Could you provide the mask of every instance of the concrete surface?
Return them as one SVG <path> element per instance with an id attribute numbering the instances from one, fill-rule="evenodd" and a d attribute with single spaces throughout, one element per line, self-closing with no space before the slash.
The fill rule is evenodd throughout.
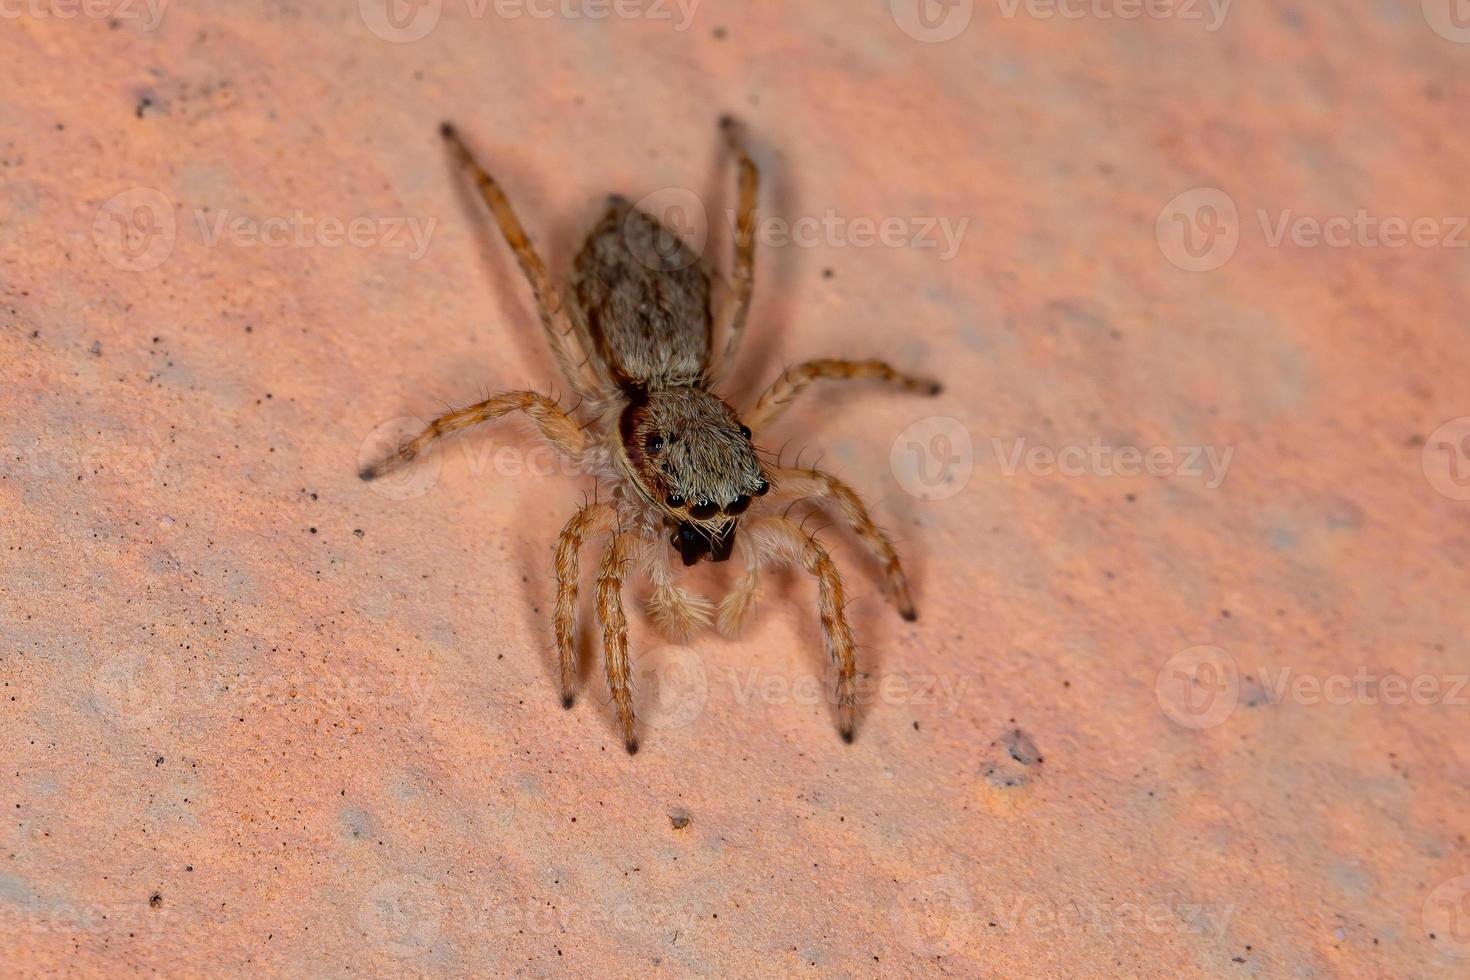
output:
<path id="1" fill-rule="evenodd" d="M 1466 392 L 1470 36 L 1448 2 L 1158 4 L 912 3 L 420 2 L 266 3 L 16 0 L 0 19 L 0 539 L 0 720 L 6 820 L 0 838 L 0 971 L 8 975 L 943 975 L 1013 977 L 1456 977 L 1470 975 L 1467 704 L 1470 400 Z M 548 621 L 551 539 L 589 484 L 558 469 L 520 425 L 485 428 L 379 488 L 356 480 L 358 456 L 405 422 L 504 388 L 553 385 L 524 282 L 437 143 L 438 120 L 455 119 L 502 180 L 552 264 L 561 269 L 608 191 L 655 198 L 724 260 L 732 179 L 713 122 L 728 109 L 747 120 L 766 179 L 752 342 L 730 392 L 743 402 L 783 365 L 811 355 L 877 354 L 950 383 L 936 402 L 855 386 L 807 398 L 780 424 L 789 457 L 818 455 L 870 498 L 909 562 L 921 616 L 909 626 L 884 603 L 877 571 L 836 525 L 822 532 L 846 570 L 868 686 L 856 745 L 837 739 L 809 581 L 776 576 L 747 635 L 670 644 L 634 614 L 645 748 L 622 752 L 592 650 L 576 710 L 558 707 Z M 714 594 L 730 570 L 701 567 L 692 582 Z"/>

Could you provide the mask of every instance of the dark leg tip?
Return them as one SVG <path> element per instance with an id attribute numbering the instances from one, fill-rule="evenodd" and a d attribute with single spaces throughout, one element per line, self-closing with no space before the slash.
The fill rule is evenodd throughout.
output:
<path id="1" fill-rule="evenodd" d="M 575 698 L 573 694 L 564 694 L 561 700 L 562 706 L 565 709 L 569 710 L 574 707 Z"/>
<path id="2" fill-rule="evenodd" d="M 738 125 L 736 118 L 732 115 L 727 113 L 720 116 L 719 121 L 719 125 L 722 130 L 728 131 L 734 128 Z"/>
<path id="3" fill-rule="evenodd" d="M 943 384 L 936 382 L 930 384 L 928 395 L 933 396 L 938 396 L 943 390 Z"/>
<path id="4" fill-rule="evenodd" d="M 900 614 L 903 619 L 908 622 L 915 622 L 917 619 L 917 611 L 913 608 L 900 609 Z"/>
<path id="5" fill-rule="evenodd" d="M 453 139 L 457 138 L 457 133 L 455 128 L 452 123 L 446 121 L 441 123 L 440 128 L 440 133 L 443 138 L 448 139 Z"/>
<path id="6" fill-rule="evenodd" d="M 852 744 L 854 740 L 854 733 L 852 729 L 848 728 L 841 731 L 841 737 L 846 744 Z"/>
<path id="7" fill-rule="evenodd" d="M 361 480 L 366 481 L 370 481 L 376 478 L 378 474 L 376 468 L 369 466 L 361 469 L 358 475 Z"/>
<path id="8" fill-rule="evenodd" d="M 634 738 L 629 740 L 624 744 L 629 755 L 636 755 L 639 749 L 639 744 L 638 739 Z"/>

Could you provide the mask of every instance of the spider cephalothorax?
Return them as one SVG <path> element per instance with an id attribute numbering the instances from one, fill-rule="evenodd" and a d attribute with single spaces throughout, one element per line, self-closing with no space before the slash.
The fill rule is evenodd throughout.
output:
<path id="1" fill-rule="evenodd" d="M 619 428 L 621 457 L 638 491 L 651 506 L 660 509 L 674 532 L 671 541 L 687 567 L 706 557 L 717 562 L 730 558 L 738 516 L 746 512 L 754 498 L 766 495 L 771 486 L 751 442 L 752 434 L 729 405 L 702 387 L 685 385 L 656 390 L 638 387 L 627 390 L 628 403 L 621 413 Z"/>
<path id="2" fill-rule="evenodd" d="M 440 417 L 386 459 L 363 466 L 362 479 L 373 479 L 394 465 L 409 462 L 439 437 L 513 411 L 527 412 L 545 438 L 596 476 L 609 492 L 577 510 L 559 536 L 555 551 L 557 593 L 554 620 L 563 702 L 572 707 L 576 672 L 574 640 L 581 547 L 590 537 L 609 536 L 598 567 L 596 593 L 608 681 L 626 746 L 633 753 L 637 747 L 622 589 L 631 567 L 641 571 L 653 584 L 647 607 L 660 626 L 684 636 L 715 621 L 724 632 L 735 633 L 754 604 L 763 567 L 788 562 L 809 571 L 817 581 L 820 626 L 837 674 L 838 728 L 851 741 L 856 710 L 856 666 L 841 577 L 822 544 L 771 506 L 804 500 L 832 504 L 883 567 L 895 603 L 906 620 L 916 618 L 904 574 L 891 543 L 850 487 L 822 470 L 773 466 L 764 461 L 753 440 L 805 386 L 822 378 L 878 378 L 924 394 L 937 394 L 939 385 L 902 374 L 881 361 L 811 360 L 789 369 L 742 415 L 711 390 L 739 350 L 751 298 L 757 170 L 739 142 L 736 123 L 726 118 L 721 125 L 740 170 L 737 231 L 729 294 L 716 309 L 708 266 L 662 223 L 615 195 L 574 260 L 568 297 L 564 303 L 499 186 L 477 163 L 448 123 L 441 128 L 459 160 L 474 178 L 533 289 L 543 328 L 562 374 L 582 399 L 572 414 L 533 390 L 508 392 Z M 671 546 L 685 565 L 727 561 L 738 548 L 745 571 L 718 606 L 675 585 L 665 549 Z"/>

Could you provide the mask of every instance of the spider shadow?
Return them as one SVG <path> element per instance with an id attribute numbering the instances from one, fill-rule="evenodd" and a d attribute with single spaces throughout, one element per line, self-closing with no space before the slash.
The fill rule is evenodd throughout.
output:
<path id="1" fill-rule="evenodd" d="M 544 336 L 531 287 L 495 218 L 466 173 L 446 147 L 444 161 L 460 204 L 464 208 L 489 286 L 512 322 L 507 329 L 528 366 L 537 365 L 546 379 L 536 387 L 550 386 L 553 398 L 567 393 Z M 526 192 L 534 186 L 527 172 L 507 167 L 504 159 L 482 156 L 477 145 L 470 148 L 503 188 L 517 217 L 521 222 L 559 291 L 564 289 L 565 249 L 555 248 L 550 251 L 533 231 L 539 217 L 526 211 L 517 202 L 543 196 Z M 555 601 L 555 579 L 538 576 L 534 582 L 549 582 L 549 588 L 529 584 L 533 581 L 528 575 L 526 591 L 531 602 L 523 604 L 523 624 L 531 635 L 543 635 Z M 547 550 L 527 535 L 515 535 L 513 547 L 519 567 L 534 569 L 549 567 Z M 559 688 L 559 670 L 554 644 L 548 648 L 550 655 L 542 658 L 552 692 Z M 578 640 L 578 678 L 586 674 L 585 644 Z M 534 444 L 536 435 L 521 431 L 521 438 Z M 579 609 L 578 626 L 585 621 Z M 585 589 L 579 599 L 586 600 Z"/>
<path id="2" fill-rule="evenodd" d="M 515 344 L 526 357 L 526 363 L 552 366 L 548 376 L 560 381 L 547 347 L 529 282 L 521 271 L 513 251 L 506 242 L 497 222 L 464 170 L 455 163 L 453 155 L 445 148 L 446 166 L 452 177 L 456 195 L 470 220 L 471 232 L 492 290 L 513 322 L 509 326 L 509 331 L 515 338 Z M 486 168 L 504 188 L 513 210 L 523 225 L 527 225 L 527 215 L 516 199 L 533 196 L 525 193 L 517 194 L 515 188 L 528 189 L 532 184 L 520 174 L 502 167 L 500 160 L 481 157 L 475 147 L 471 147 Z M 537 238 L 529 229 L 527 233 L 544 262 L 551 264 Z M 513 173 L 509 181 L 502 179 L 507 172 Z"/>

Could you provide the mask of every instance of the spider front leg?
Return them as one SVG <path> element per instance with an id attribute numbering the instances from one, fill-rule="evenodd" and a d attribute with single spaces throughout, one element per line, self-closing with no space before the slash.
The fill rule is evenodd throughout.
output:
<path id="1" fill-rule="evenodd" d="M 732 290 L 720 319 L 725 322 L 724 329 L 715 335 L 725 337 L 725 347 L 718 353 L 710 373 L 712 377 L 719 377 L 734 361 L 742 341 L 753 292 L 755 211 L 758 195 L 759 171 L 743 146 L 739 124 L 733 117 L 725 116 L 719 122 L 728 147 L 736 157 L 739 170 L 736 231 L 731 279 Z"/>
<path id="2" fill-rule="evenodd" d="M 532 289 L 543 330 L 563 376 L 583 395 L 596 389 L 596 380 L 587 375 L 587 338 L 579 338 L 545 267 L 499 184 L 474 157 L 452 124 L 446 122 L 441 125 L 441 135 L 450 145 L 459 164 L 470 173 Z"/>
<path id="3" fill-rule="evenodd" d="M 803 568 L 817 579 L 819 617 L 825 645 L 838 671 L 837 694 L 840 733 L 846 742 L 853 741 L 856 707 L 856 673 L 853 636 L 845 614 L 845 592 L 839 573 L 826 550 L 811 536 L 787 518 L 771 516 L 753 519 L 743 529 L 748 555 L 748 578 L 753 578 L 761 566 L 780 561 L 790 562 Z"/>
<path id="4" fill-rule="evenodd" d="M 632 532 L 618 532 L 612 537 L 602 557 L 597 580 L 597 611 L 602 627 L 605 664 L 608 683 L 628 753 L 635 754 L 639 747 L 634 728 L 635 722 L 631 686 L 631 674 L 628 650 L 628 629 L 621 596 L 628 564 L 636 560 L 640 539 Z"/>
<path id="5" fill-rule="evenodd" d="M 900 560 L 889 538 L 872 520 L 860 497 L 851 487 L 831 474 L 817 469 L 778 468 L 774 474 L 781 496 L 790 496 L 795 499 L 830 500 L 834 502 L 851 529 L 883 567 L 890 595 L 901 616 L 909 622 L 916 621 L 917 615 Z"/>
<path id="6" fill-rule="evenodd" d="M 652 547 L 647 550 L 645 561 L 646 571 L 654 589 L 646 605 L 649 614 L 664 633 L 674 639 L 685 640 L 709 624 L 714 607 L 705 596 L 690 592 L 675 584 L 673 571 L 668 560 L 668 550 L 661 547 Z"/>
<path id="7" fill-rule="evenodd" d="M 918 394 L 936 395 L 943 389 L 938 382 L 906 374 L 879 360 L 856 361 L 839 359 L 815 359 L 797 365 L 786 370 L 760 397 L 750 411 L 743 414 L 746 424 L 753 430 L 760 431 L 774 420 L 802 390 L 817 380 L 828 379 L 879 379 Z"/>
<path id="8" fill-rule="evenodd" d="M 585 436 L 575 421 L 546 396 L 532 391 L 514 391 L 500 394 L 469 407 L 443 414 L 432 421 L 419 435 L 403 443 L 397 450 L 381 461 L 363 467 L 358 474 L 365 481 L 372 480 L 417 457 L 436 440 L 480 423 L 493 420 L 513 411 L 524 411 L 531 417 L 544 437 L 556 448 L 570 457 L 576 458 L 584 448 Z"/>
<path id="9" fill-rule="evenodd" d="M 560 684 L 563 706 L 568 709 L 573 706 L 575 694 L 575 658 L 574 639 L 576 610 L 579 585 L 579 556 L 581 548 L 587 538 L 610 531 L 615 524 L 616 510 L 605 502 L 582 506 L 567 523 L 558 537 L 555 552 L 555 569 L 557 588 L 554 616 L 554 628 L 558 654 Z"/>

